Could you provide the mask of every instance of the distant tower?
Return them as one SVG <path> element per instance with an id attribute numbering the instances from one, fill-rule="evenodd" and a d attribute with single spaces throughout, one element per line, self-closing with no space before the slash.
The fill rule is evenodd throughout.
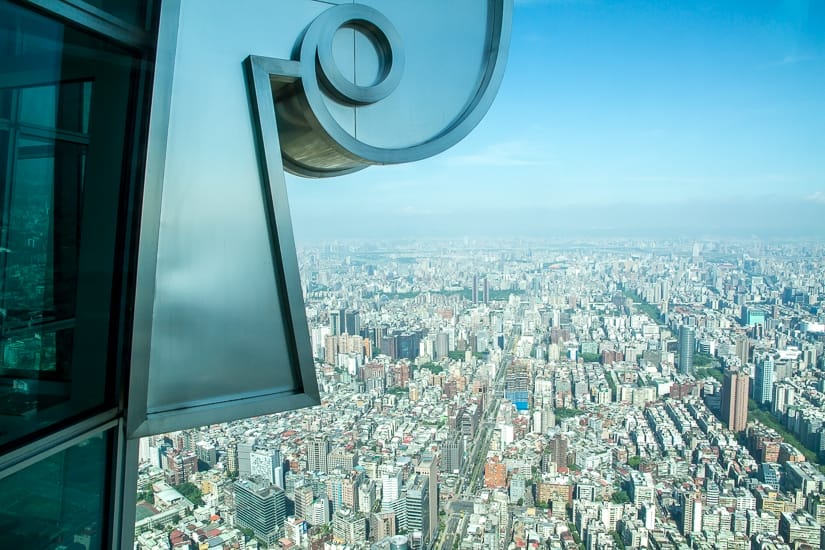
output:
<path id="1" fill-rule="evenodd" d="M 488 279 L 485 275 L 485 277 L 483 281 L 483 300 L 484 304 L 489 304 L 489 284 Z"/>
<path id="2" fill-rule="evenodd" d="M 479 296 L 478 292 L 479 288 L 479 278 L 477 274 L 473 276 L 472 291 L 472 300 L 473 304 L 478 304 L 479 300 Z"/>
<path id="3" fill-rule="evenodd" d="M 759 404 L 769 403 L 772 401 L 774 381 L 774 364 L 773 357 L 767 355 L 758 361 L 755 373 L 754 398 Z"/>
<path id="4" fill-rule="evenodd" d="M 750 346 L 748 337 L 744 334 L 740 334 L 736 340 L 736 356 L 740 359 L 741 365 L 745 365 L 749 360 L 750 350 Z"/>
<path id="5" fill-rule="evenodd" d="M 749 377 L 744 372 L 734 371 L 728 371 L 725 373 L 721 395 L 722 419 L 730 430 L 737 432 L 743 431 L 747 425 Z"/>
<path id="6" fill-rule="evenodd" d="M 340 325 L 340 311 L 329 311 L 329 322 L 331 335 L 335 336 L 341 334 Z"/>
<path id="7" fill-rule="evenodd" d="M 693 374 L 693 361 L 695 346 L 695 329 L 691 326 L 681 325 L 679 329 L 678 341 L 679 359 L 679 372 L 683 374 Z"/>

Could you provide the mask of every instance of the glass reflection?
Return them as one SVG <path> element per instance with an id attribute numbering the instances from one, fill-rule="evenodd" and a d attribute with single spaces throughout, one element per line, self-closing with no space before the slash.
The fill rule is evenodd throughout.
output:
<path id="1" fill-rule="evenodd" d="M 0 481 L 0 495 L 3 495 L 4 504 L 0 509 L 0 548 L 48 549 L 61 548 L 103 548 L 106 539 L 104 509 L 107 474 L 107 459 L 110 443 L 108 432 L 83 441 L 77 445 L 43 460 Z"/>
<path id="2" fill-rule="evenodd" d="M 112 371 L 107 362 L 110 297 L 118 270 L 114 263 L 119 190 L 122 184 L 122 145 L 128 129 L 129 84 L 135 60 L 103 42 L 10 3 L 0 0 L 0 453 L 13 446 L 17 439 L 106 404 L 114 398 L 104 391 Z"/>

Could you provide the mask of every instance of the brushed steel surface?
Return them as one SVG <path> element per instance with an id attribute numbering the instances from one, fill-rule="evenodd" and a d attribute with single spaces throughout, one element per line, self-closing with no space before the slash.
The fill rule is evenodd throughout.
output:
<path id="1" fill-rule="evenodd" d="M 358 170 L 369 164 L 406 162 L 439 153 L 465 136 L 484 115 L 499 85 L 506 56 L 512 0 L 418 0 L 414 2 L 365 1 L 364 5 L 303 0 L 182 0 L 162 12 L 142 219 L 127 433 L 134 437 L 316 404 L 318 397 L 283 174 L 284 169 L 306 176 L 325 177 Z"/>

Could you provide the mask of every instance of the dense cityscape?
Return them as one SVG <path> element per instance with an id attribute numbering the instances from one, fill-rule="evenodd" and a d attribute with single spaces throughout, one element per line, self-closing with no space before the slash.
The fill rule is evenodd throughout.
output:
<path id="1" fill-rule="evenodd" d="M 369 243 L 329 243 L 298 250 L 321 406 L 141 439 L 135 543 L 137 549 L 443 549 L 447 550 L 680 548 L 775 549 L 825 548 L 825 353 L 825 245 L 818 242 L 604 240 L 598 242 L 464 241 Z"/>

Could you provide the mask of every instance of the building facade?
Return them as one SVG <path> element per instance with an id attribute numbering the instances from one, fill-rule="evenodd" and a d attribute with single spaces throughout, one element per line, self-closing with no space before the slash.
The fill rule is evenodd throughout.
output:
<path id="1" fill-rule="evenodd" d="M 678 340 L 679 362 L 679 371 L 684 374 L 693 374 L 693 361 L 696 343 L 695 342 L 695 328 L 687 325 L 683 325 L 679 327 Z"/>
<path id="2" fill-rule="evenodd" d="M 749 390 L 749 378 L 747 374 L 739 371 L 727 371 L 724 376 L 721 394 L 722 420 L 727 423 L 728 428 L 735 432 L 742 432 L 746 427 L 747 421 Z"/>

